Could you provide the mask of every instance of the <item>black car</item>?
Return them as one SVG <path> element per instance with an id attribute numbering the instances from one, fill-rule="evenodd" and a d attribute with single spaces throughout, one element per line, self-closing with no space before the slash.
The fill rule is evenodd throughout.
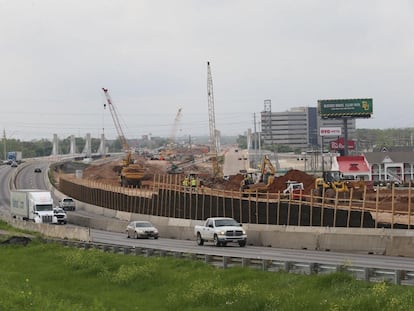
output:
<path id="1" fill-rule="evenodd" d="M 39 168 L 35 168 L 34 171 L 36 173 L 40 173 L 43 171 Z"/>

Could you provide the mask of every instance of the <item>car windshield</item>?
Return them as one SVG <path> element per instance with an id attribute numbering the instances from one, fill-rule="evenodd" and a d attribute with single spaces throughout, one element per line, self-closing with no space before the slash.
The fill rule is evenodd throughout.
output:
<path id="1" fill-rule="evenodd" d="M 51 211 L 53 210 L 53 206 L 50 204 L 44 204 L 42 205 L 36 205 L 36 211 Z"/>
<path id="2" fill-rule="evenodd" d="M 153 227 L 151 223 L 147 222 L 139 222 L 134 225 L 137 227 Z"/>
<path id="3" fill-rule="evenodd" d="M 63 202 L 66 203 L 71 203 L 74 201 L 71 199 L 64 199 Z"/>
<path id="4" fill-rule="evenodd" d="M 239 226 L 239 223 L 233 219 L 218 219 L 220 220 L 216 220 L 216 227 L 227 226 Z"/>

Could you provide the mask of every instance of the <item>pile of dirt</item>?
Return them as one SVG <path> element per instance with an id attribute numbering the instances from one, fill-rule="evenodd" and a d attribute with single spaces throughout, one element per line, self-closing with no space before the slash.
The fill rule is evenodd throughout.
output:
<path id="1" fill-rule="evenodd" d="M 220 189 L 228 191 L 239 191 L 240 189 L 240 184 L 244 177 L 241 173 L 236 175 L 232 175 L 226 180 L 222 178 L 220 178 L 212 179 L 211 182 L 204 182 L 204 186 L 210 187 L 214 189 Z"/>
<path id="2" fill-rule="evenodd" d="M 275 178 L 274 182 L 269 186 L 269 192 L 276 193 L 280 191 L 281 192 L 286 189 L 288 182 L 295 181 L 299 183 L 303 183 L 304 187 L 304 193 L 309 194 L 314 187 L 315 177 L 304 172 L 299 170 L 292 169 L 288 171 L 285 175 Z"/>
<path id="3" fill-rule="evenodd" d="M 96 165 L 91 165 L 83 170 L 83 178 L 101 182 L 108 184 L 115 185 L 119 185 L 119 173 L 122 166 L 122 161 L 121 160 L 108 163 L 104 163 Z"/>
<path id="4" fill-rule="evenodd" d="M 308 194 L 314 188 L 314 184 L 315 178 L 302 171 L 296 170 L 289 170 L 285 175 L 275 178 L 274 182 L 269 186 L 269 192 L 274 193 L 281 192 L 287 188 L 287 182 L 292 181 L 300 182 L 304 184 L 305 192 Z M 229 191 L 239 191 L 241 183 L 244 178 L 244 174 L 238 174 L 229 176 L 228 180 L 220 179 L 209 180 L 204 180 L 204 186 L 209 187 L 216 189 L 221 189 Z"/>

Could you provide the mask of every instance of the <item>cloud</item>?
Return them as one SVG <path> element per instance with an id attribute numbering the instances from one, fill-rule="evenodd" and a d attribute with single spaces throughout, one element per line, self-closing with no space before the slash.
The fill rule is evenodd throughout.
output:
<path id="1" fill-rule="evenodd" d="M 133 137 L 151 133 L 168 137 L 178 108 L 183 107 L 181 134 L 190 135 L 208 135 L 207 79 L 206 62 L 211 60 L 215 100 L 216 124 L 223 134 L 241 134 L 253 126 L 253 115 L 263 110 L 263 100 L 271 98 L 273 111 L 283 111 L 296 106 L 315 106 L 318 99 L 337 98 L 370 97 L 374 99 L 374 119 L 357 121 L 366 127 L 412 126 L 411 117 L 406 112 L 412 105 L 413 92 L 414 4 L 409 0 L 385 1 L 321 1 L 274 1 L 266 0 L 253 2 L 244 0 L 208 1 L 125 0 L 121 1 L 68 1 L 36 0 L 23 2 L 4 0 L 0 2 L 0 26 L 2 30 L 0 45 L 1 86 L 0 99 L 4 106 L 0 119 L 0 123 L 6 130 L 22 137 L 52 137 L 53 133 L 84 136 L 87 131 L 100 135 L 103 127 L 110 139 L 117 136 L 109 114 L 103 110 L 102 86 L 108 88 Z"/>

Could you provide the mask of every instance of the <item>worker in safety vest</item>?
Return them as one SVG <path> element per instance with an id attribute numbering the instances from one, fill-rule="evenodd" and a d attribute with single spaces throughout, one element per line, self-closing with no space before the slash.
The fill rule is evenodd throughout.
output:
<path id="1" fill-rule="evenodd" d="M 189 181 L 187 177 L 183 179 L 185 180 L 182 181 L 182 185 L 185 187 L 188 187 L 189 185 Z"/>
<path id="2" fill-rule="evenodd" d="M 196 187 L 197 185 L 197 180 L 193 177 L 191 180 L 191 187 Z"/>

